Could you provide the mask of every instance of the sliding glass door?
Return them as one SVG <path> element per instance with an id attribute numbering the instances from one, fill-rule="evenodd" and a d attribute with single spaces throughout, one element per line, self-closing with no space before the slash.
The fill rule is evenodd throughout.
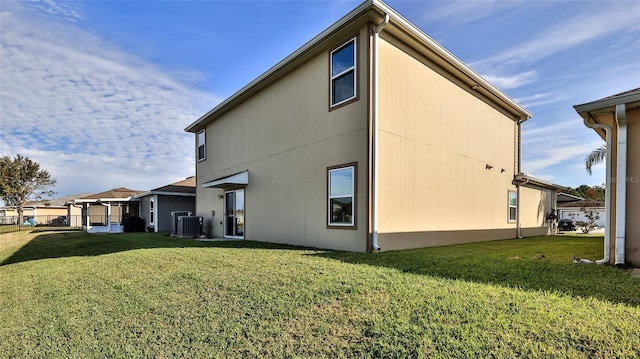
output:
<path id="1" fill-rule="evenodd" d="M 225 237 L 243 239 L 244 237 L 245 222 L 244 217 L 244 189 L 238 189 L 240 190 L 227 191 L 225 194 L 225 217 L 224 222 Z"/>

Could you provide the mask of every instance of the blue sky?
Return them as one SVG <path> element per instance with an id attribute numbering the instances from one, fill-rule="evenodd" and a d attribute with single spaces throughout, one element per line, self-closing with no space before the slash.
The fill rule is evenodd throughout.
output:
<path id="1" fill-rule="evenodd" d="M 0 151 L 1 155 L 23 154 L 38 162 L 58 180 L 57 197 L 83 192 L 100 192 L 116 187 L 149 190 L 195 174 L 194 137 L 182 129 L 356 7 L 359 1 L 40 1 L 18 2 L 1 0 L 0 5 Z M 387 1 L 389 5 L 535 115 L 523 127 L 523 172 L 562 185 L 601 184 L 605 181 L 603 165 L 596 167 L 592 176 L 585 174 L 583 158 L 603 142 L 593 131 L 586 128 L 572 106 L 640 87 L 640 2 L 626 1 Z"/>

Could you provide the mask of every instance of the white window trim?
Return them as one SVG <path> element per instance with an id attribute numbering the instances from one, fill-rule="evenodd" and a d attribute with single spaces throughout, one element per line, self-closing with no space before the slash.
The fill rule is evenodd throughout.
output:
<path id="1" fill-rule="evenodd" d="M 331 228 L 332 227 L 339 227 L 354 228 L 356 225 L 356 188 L 356 165 L 352 164 L 342 166 L 330 168 L 327 173 L 327 226 Z M 340 198 L 349 197 L 344 195 L 336 196 L 331 196 L 331 173 L 335 171 L 345 170 L 343 169 L 351 169 L 352 173 L 351 193 L 352 203 L 351 201 L 352 212 L 351 223 L 347 223 L 339 222 L 336 223 L 332 222 L 332 214 L 331 199 L 336 198 Z"/>
<path id="2" fill-rule="evenodd" d="M 340 105 L 357 98 L 357 91 L 358 93 L 357 84 L 357 36 L 345 42 L 339 46 L 330 53 L 330 85 L 330 102 L 332 108 Z M 353 80 L 354 95 L 352 97 L 348 98 L 336 103 L 333 103 L 334 84 L 334 80 L 351 71 L 354 73 Z M 333 76 L 333 57 L 334 53 L 338 51 L 350 43 L 350 42 L 354 42 L 354 65 L 351 67 Z"/>
<path id="3" fill-rule="evenodd" d="M 516 222 L 517 218 L 518 210 L 517 211 L 518 201 L 517 192 L 513 191 L 508 191 L 508 212 L 507 214 L 508 222 Z M 515 197 L 516 201 L 516 205 L 512 206 L 511 203 L 511 197 L 512 193 Z M 515 208 L 515 218 L 511 219 L 511 208 Z"/>
<path id="4" fill-rule="evenodd" d="M 198 131 L 196 139 L 196 156 L 198 161 L 204 161 L 206 158 L 206 130 L 204 129 L 200 131 Z M 199 149 L 202 144 L 203 150 L 203 155 L 201 159 L 200 157 L 200 153 Z M 204 143 L 200 144 L 200 134 L 203 134 L 204 138 Z"/>
<path id="5" fill-rule="evenodd" d="M 156 207 L 156 200 L 155 196 L 151 196 L 149 200 L 149 221 L 151 222 L 148 224 L 155 227 L 156 219 L 157 208 Z"/>

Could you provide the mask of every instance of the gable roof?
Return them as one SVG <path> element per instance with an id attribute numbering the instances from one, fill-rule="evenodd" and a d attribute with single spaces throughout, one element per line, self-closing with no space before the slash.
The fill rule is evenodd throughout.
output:
<path id="1" fill-rule="evenodd" d="M 610 96 L 580 105 L 575 105 L 574 108 L 580 114 L 586 113 L 594 111 L 603 112 L 614 111 L 616 105 L 623 104 L 631 105 L 636 107 L 640 106 L 640 88 L 634 89 Z"/>
<path id="2" fill-rule="evenodd" d="M 53 199 L 46 199 L 34 201 L 28 201 L 25 203 L 25 207 L 35 208 L 40 207 L 52 208 L 61 207 L 65 207 L 67 203 L 73 201 L 74 199 L 89 195 L 91 193 L 79 193 L 81 194 L 70 195 Z"/>
<path id="3" fill-rule="evenodd" d="M 521 173 L 514 176 L 512 183 L 516 185 L 520 185 L 525 187 L 538 188 L 549 189 L 554 191 L 559 192 L 566 189 L 567 187 L 562 186 L 549 182 L 527 175 L 523 173 Z"/>
<path id="4" fill-rule="evenodd" d="M 187 196 L 195 196 L 196 188 L 196 181 L 195 176 L 191 176 L 187 178 L 149 191 L 147 191 L 136 195 L 136 198 L 139 198 L 151 195 L 164 195 Z"/>
<path id="5" fill-rule="evenodd" d="M 587 199 L 583 199 L 581 200 L 570 202 L 566 202 L 558 203 L 558 207 L 565 208 L 590 207 L 594 207 L 603 208 L 605 207 L 605 203 L 604 201 L 600 201 Z"/>
<path id="6" fill-rule="evenodd" d="M 241 103 L 249 97 L 273 83 L 314 56 L 329 49 L 334 38 L 346 31 L 352 32 L 354 28 L 358 28 L 370 22 L 378 24 L 384 21 L 385 14 L 389 14 L 389 23 L 384 29 L 403 41 L 410 43 L 412 47 L 446 71 L 452 74 L 478 93 L 494 102 L 517 119 L 527 120 L 533 115 L 486 80 L 472 69 L 382 1 L 378 0 L 367 0 L 281 61 L 188 126 L 185 131 L 195 133 L 206 127 L 206 125 Z"/>
<path id="7" fill-rule="evenodd" d="M 119 187 L 107 191 L 94 194 L 84 197 L 75 199 L 74 202 L 90 202 L 103 201 L 107 202 L 112 201 L 127 201 L 136 200 L 132 198 L 144 191 L 133 190 L 123 187 Z"/>
<path id="8" fill-rule="evenodd" d="M 625 104 L 626 110 L 640 107 L 640 88 L 636 88 L 597 100 L 582 104 L 573 106 L 576 112 L 586 121 L 598 123 L 602 121 L 598 117 L 607 117 L 611 116 L 615 113 L 617 105 Z M 605 139 L 606 135 L 605 130 L 601 128 L 592 128 L 601 138 Z"/>
<path id="9" fill-rule="evenodd" d="M 584 200 L 584 198 L 566 193 L 562 192 L 557 194 L 557 201 L 558 203 L 569 202 L 573 202 L 577 201 Z"/>

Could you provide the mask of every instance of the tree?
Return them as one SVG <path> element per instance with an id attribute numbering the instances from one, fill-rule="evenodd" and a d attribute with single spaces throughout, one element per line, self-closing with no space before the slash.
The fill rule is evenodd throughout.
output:
<path id="1" fill-rule="evenodd" d="M 56 193 L 48 189 L 48 188 L 56 184 L 56 180 L 51 178 L 50 174 L 45 170 L 41 170 L 39 164 L 26 157 L 17 154 L 13 159 L 9 156 L 3 156 L 0 160 L 0 197 L 5 201 L 6 205 L 15 206 L 17 210 L 19 219 L 19 223 L 23 223 L 23 216 L 24 206 L 28 200 L 39 200 L 46 196 L 50 196 Z"/>
<path id="2" fill-rule="evenodd" d="M 591 186 L 583 184 L 575 188 L 568 187 L 562 192 L 572 195 L 583 198 L 601 201 L 605 200 L 605 185 L 600 186 L 594 185 L 596 186 Z"/>
<path id="3" fill-rule="evenodd" d="M 592 166 L 601 163 L 606 157 L 607 150 L 606 145 L 603 145 L 598 148 L 592 151 L 585 159 L 585 164 L 586 170 L 590 176 L 592 173 Z"/>
<path id="4" fill-rule="evenodd" d="M 583 205 L 580 209 L 586 219 L 585 221 L 576 221 L 577 226 L 581 229 L 582 233 L 587 234 L 593 230 L 597 228 L 596 222 L 600 217 L 598 211 L 598 203 L 594 201 L 589 201 Z"/>

